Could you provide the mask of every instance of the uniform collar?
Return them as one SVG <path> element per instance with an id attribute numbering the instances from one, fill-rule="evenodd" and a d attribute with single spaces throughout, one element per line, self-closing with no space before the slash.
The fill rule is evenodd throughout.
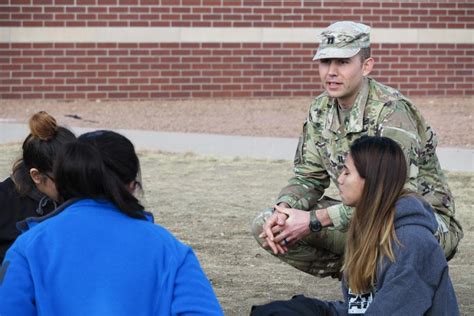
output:
<path id="1" fill-rule="evenodd" d="M 363 131 L 363 123 L 365 108 L 368 99 L 369 91 L 369 81 L 367 77 L 364 77 L 363 81 L 362 86 L 350 111 L 349 118 L 349 124 L 341 129 L 341 124 L 340 126 L 337 110 L 338 112 L 338 103 L 336 98 L 330 98 L 329 103 L 330 104 L 328 116 L 328 122 L 329 130 L 337 134 L 339 130 L 341 132 L 345 135 L 351 133 L 355 133 Z"/>

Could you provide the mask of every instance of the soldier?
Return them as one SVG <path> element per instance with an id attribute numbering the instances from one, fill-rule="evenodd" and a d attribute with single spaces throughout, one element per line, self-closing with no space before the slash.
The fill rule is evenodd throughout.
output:
<path id="1" fill-rule="evenodd" d="M 374 65 L 370 52 L 370 27 L 360 23 L 344 21 L 334 23 L 321 33 L 319 47 L 313 59 L 319 61 L 319 72 L 325 91 L 312 102 L 298 145 L 294 161 L 294 175 L 280 192 L 275 207 L 264 210 L 252 222 L 252 233 L 261 246 L 284 261 L 303 271 L 319 277 L 340 277 L 346 232 L 354 209 L 323 194 L 332 180 L 337 186 L 337 179 L 343 167 L 346 155 L 353 141 L 365 135 L 386 136 L 396 141 L 402 148 L 409 167 L 406 188 L 419 192 L 433 207 L 438 225 L 436 236 L 448 260 L 452 258 L 463 235 L 461 226 L 455 218 L 455 208 L 454 201 L 436 154 L 437 137 L 413 103 L 399 92 L 368 77 Z"/>

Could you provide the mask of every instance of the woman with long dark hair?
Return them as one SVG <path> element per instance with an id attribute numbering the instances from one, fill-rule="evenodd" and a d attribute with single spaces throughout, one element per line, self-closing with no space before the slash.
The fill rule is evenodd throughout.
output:
<path id="1" fill-rule="evenodd" d="M 378 315 L 459 315 L 458 305 L 448 272 L 448 265 L 443 252 L 435 236 L 437 225 L 432 208 L 419 196 L 404 189 L 407 173 L 406 161 L 400 146 L 388 137 L 363 137 L 353 143 L 343 169 L 338 179 L 338 185 L 341 198 L 345 205 L 356 207 L 347 235 L 344 260 L 342 286 L 345 301 L 330 302 L 309 298 L 299 295 L 288 301 L 276 301 L 266 305 L 253 307 L 251 315 L 340 315 L 355 314 Z"/>
<path id="2" fill-rule="evenodd" d="M 132 144 L 126 137 L 111 131 L 97 131 L 81 135 L 76 142 L 67 145 L 58 157 L 54 169 L 54 175 L 58 193 L 66 201 L 46 219 L 29 220 L 24 223 L 25 233 L 21 235 L 6 254 L 0 286 L 0 315 L 224 315 L 211 286 L 191 248 L 179 241 L 164 228 L 153 223 L 152 215 L 146 212 L 134 193 L 141 186 L 139 160 Z"/>
<path id="3" fill-rule="evenodd" d="M 0 183 L 0 264 L 7 250 L 20 233 L 16 226 L 17 222 L 21 221 L 29 217 L 37 217 L 46 215 L 56 208 L 58 199 L 53 178 L 53 165 L 58 151 L 66 144 L 76 139 L 73 133 L 66 128 L 57 125 L 55 118 L 43 111 L 34 114 L 29 120 L 30 133 L 23 142 L 21 158 L 14 163 L 11 176 Z"/>

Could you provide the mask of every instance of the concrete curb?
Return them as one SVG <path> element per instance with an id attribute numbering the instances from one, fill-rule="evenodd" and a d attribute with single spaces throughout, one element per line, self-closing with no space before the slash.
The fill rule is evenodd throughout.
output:
<path id="1" fill-rule="evenodd" d="M 192 152 L 197 154 L 231 158 L 236 157 L 244 157 L 264 159 L 275 159 L 292 160 L 294 155 L 298 140 L 291 138 L 282 138 L 235 136 L 207 134 L 163 132 L 139 130 L 113 129 L 129 138 L 139 150 L 158 150 L 177 153 Z M 450 171 L 465 171 L 474 172 L 474 149 L 454 148 L 436 148 L 442 169 Z M 23 141 L 28 133 L 28 128 L 26 124 L 0 122 L 0 144 Z M 97 128 L 88 128 L 70 127 L 78 135 Z"/>

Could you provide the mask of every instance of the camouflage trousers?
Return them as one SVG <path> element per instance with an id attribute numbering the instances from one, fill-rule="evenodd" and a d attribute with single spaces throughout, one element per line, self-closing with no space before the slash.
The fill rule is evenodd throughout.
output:
<path id="1" fill-rule="evenodd" d="M 455 220 L 444 214 L 445 213 L 435 212 L 435 217 L 438 223 L 438 229 L 435 235 L 444 251 L 446 257 L 448 261 L 453 258 L 457 251 L 457 247 L 460 241 L 463 237 L 462 229 L 459 223 Z"/>
<path id="2" fill-rule="evenodd" d="M 302 271 L 318 277 L 325 277 L 330 276 L 334 278 L 340 278 L 346 238 L 346 233 L 331 227 L 327 227 L 316 233 L 312 233 L 291 246 L 286 254 L 275 255 L 281 260 Z M 462 231 L 457 222 L 450 220 L 449 216 L 436 212 L 435 215 L 439 225 L 438 231 L 436 235 L 443 249 L 448 260 L 452 258 L 456 252 L 458 243 L 463 236 Z M 264 240 L 258 237 L 263 230 L 263 225 L 273 212 L 273 208 L 267 208 L 257 215 L 252 222 L 252 234 L 257 241 L 262 247 Z M 320 209 L 339 203 L 341 202 L 324 196 L 312 209 Z M 272 255 L 274 255 L 271 249 L 263 248 Z"/>

